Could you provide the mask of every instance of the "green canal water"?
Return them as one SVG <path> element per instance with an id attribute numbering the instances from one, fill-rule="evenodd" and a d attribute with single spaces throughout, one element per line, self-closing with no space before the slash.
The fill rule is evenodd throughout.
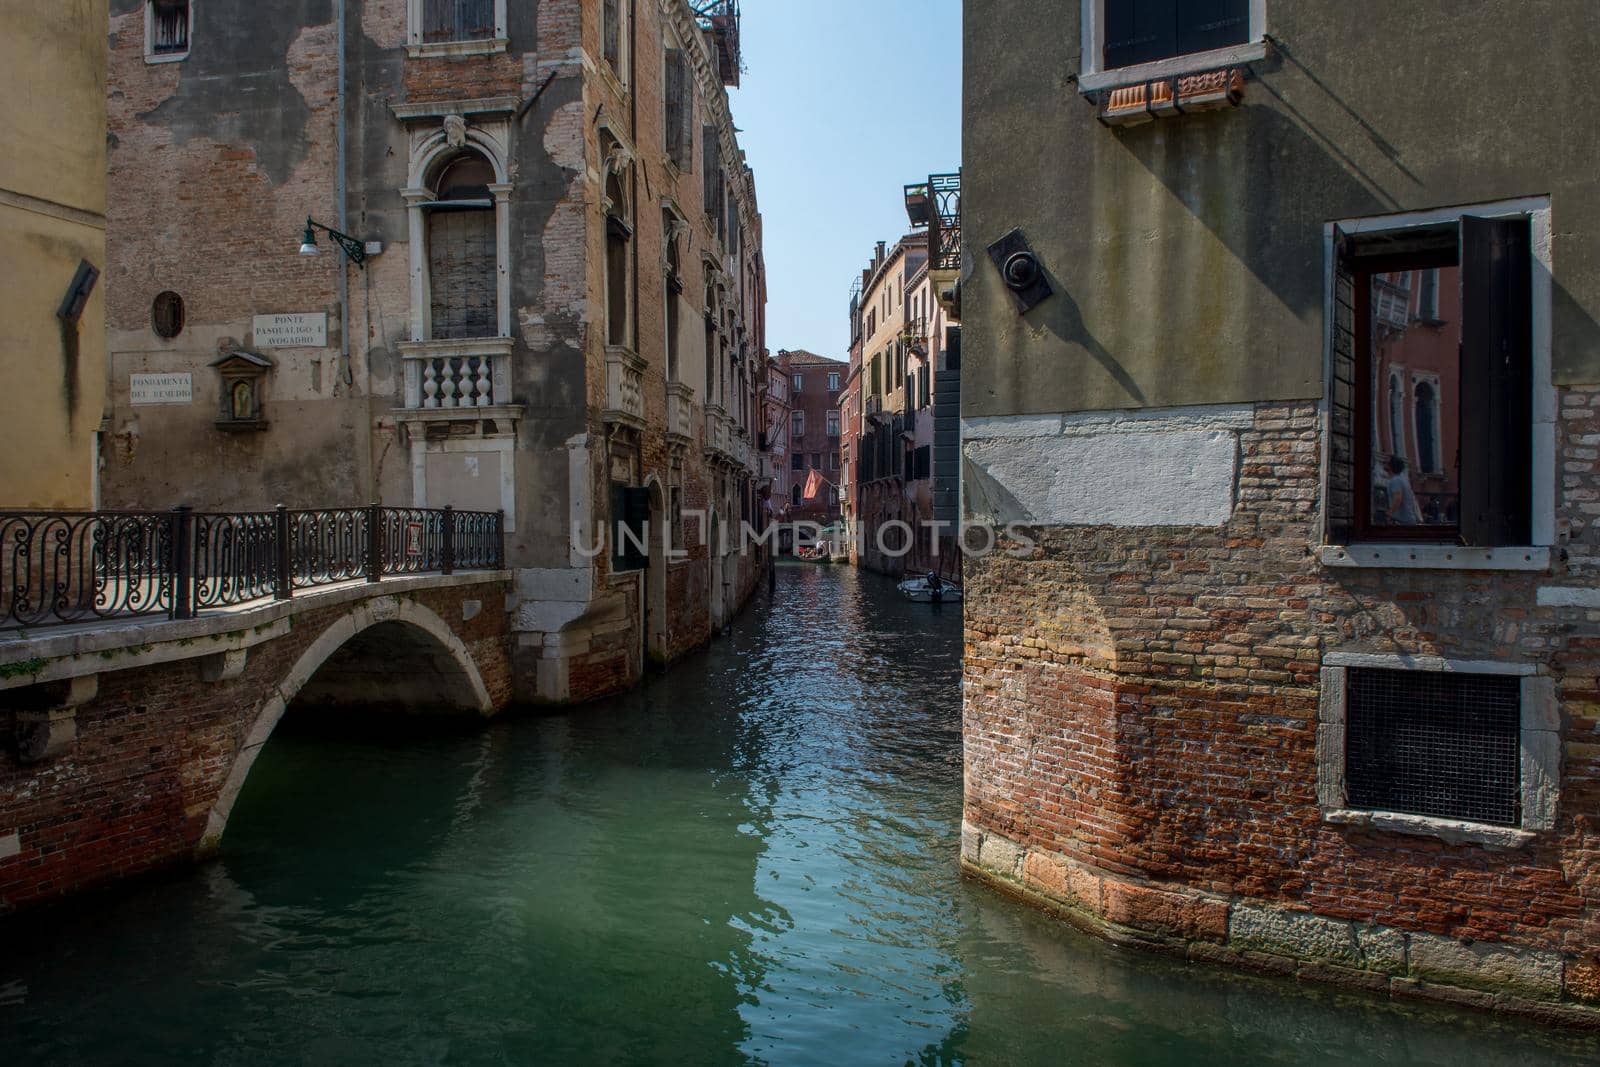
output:
<path id="1" fill-rule="evenodd" d="M 957 874 L 961 781 L 958 610 L 902 602 L 888 581 L 842 568 L 780 568 L 775 603 L 759 597 L 728 636 L 626 697 L 561 715 L 513 714 L 482 728 L 389 716 L 328 727 L 291 721 L 265 748 L 235 809 L 220 859 L 193 870 L 0 926 L 0 1063 L 31 1064 L 963 1063 L 984 1064 L 1527 1064 L 1600 1062 L 1600 1047 L 1588 1040 L 1441 1011 L 1423 1011 L 1129 954 L 1086 938 Z"/>

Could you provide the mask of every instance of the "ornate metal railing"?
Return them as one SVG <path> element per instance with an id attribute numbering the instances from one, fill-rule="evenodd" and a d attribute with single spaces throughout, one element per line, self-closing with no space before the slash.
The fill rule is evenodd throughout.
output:
<path id="1" fill-rule="evenodd" d="M 269 512 L 215 513 L 179 508 L 164 512 L 125 511 L 65 512 L 0 511 L 0 628 L 56 625 L 104 618 L 149 615 L 189 618 L 198 610 L 236 605 L 267 598 L 289 599 L 296 590 L 356 580 L 376 582 L 385 576 L 502 568 L 504 514 L 444 509 L 386 508 L 375 504 L 357 508 L 294 510 L 281 506 Z"/>

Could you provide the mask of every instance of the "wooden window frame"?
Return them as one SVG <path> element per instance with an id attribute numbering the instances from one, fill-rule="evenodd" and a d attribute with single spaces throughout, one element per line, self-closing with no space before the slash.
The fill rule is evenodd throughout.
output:
<path id="1" fill-rule="evenodd" d="M 509 49 L 507 22 L 507 0 L 494 0 L 495 31 L 491 37 L 444 41 L 427 41 L 424 36 L 424 0 L 407 0 L 407 55 L 412 58 L 502 53 Z"/>
<path id="2" fill-rule="evenodd" d="M 1557 397 L 1552 378 L 1552 214 L 1549 196 L 1530 196 L 1460 206 L 1331 221 L 1324 225 L 1325 288 L 1324 371 L 1321 504 L 1324 542 L 1316 552 L 1323 566 L 1342 568 L 1391 569 L 1543 571 L 1550 567 L 1555 543 Z M 1416 542 L 1359 542 L 1355 538 L 1350 514 L 1341 519 L 1331 504 L 1338 494 L 1335 457 L 1338 422 L 1335 399 L 1340 387 L 1336 367 L 1342 287 L 1338 246 L 1346 238 L 1456 224 L 1465 216 L 1493 219 L 1520 217 L 1528 223 L 1530 259 L 1530 375 L 1531 399 L 1529 536 L 1527 543 L 1492 546 Z"/>

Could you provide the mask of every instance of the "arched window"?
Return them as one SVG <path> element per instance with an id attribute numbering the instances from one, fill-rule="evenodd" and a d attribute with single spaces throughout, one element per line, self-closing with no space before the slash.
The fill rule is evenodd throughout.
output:
<path id="1" fill-rule="evenodd" d="M 626 180 L 627 166 L 619 146 L 613 142 L 606 153 L 605 208 L 606 242 L 607 344 L 625 346 L 629 341 L 630 245 L 633 229 L 629 213 Z"/>
<path id="2" fill-rule="evenodd" d="M 670 211 L 662 211 L 662 228 L 665 256 L 664 286 L 665 346 L 668 381 L 679 381 L 679 313 L 680 295 L 684 288 L 681 275 L 681 265 L 678 244 L 678 221 Z"/>
<path id="3" fill-rule="evenodd" d="M 1415 384 L 1415 422 L 1418 451 L 1418 465 L 1424 472 L 1438 472 L 1441 468 L 1439 460 L 1439 434 L 1436 390 L 1432 383 L 1424 380 Z"/>
<path id="4" fill-rule="evenodd" d="M 791 490 L 791 497 L 793 506 L 799 506 L 801 503 L 802 490 L 800 485 L 794 485 Z"/>
<path id="5" fill-rule="evenodd" d="M 1405 453 L 1404 420 L 1404 392 L 1403 379 L 1399 373 L 1392 373 L 1389 377 L 1389 396 L 1388 400 L 1390 435 L 1390 450 L 1392 454 L 1403 457 Z"/>
<path id="6" fill-rule="evenodd" d="M 432 338 L 453 339 L 493 337 L 498 334 L 496 229 L 494 199 L 488 187 L 496 180 L 492 164 L 478 152 L 467 150 L 453 156 L 441 165 L 430 187 L 435 197 L 428 205 L 427 232 Z"/>

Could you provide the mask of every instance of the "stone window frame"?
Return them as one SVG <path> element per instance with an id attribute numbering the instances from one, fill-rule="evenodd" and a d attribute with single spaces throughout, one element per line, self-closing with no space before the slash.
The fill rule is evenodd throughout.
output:
<path id="1" fill-rule="evenodd" d="M 1334 379 L 1334 325 L 1337 313 L 1336 300 L 1337 234 L 1351 237 L 1414 228 L 1436 227 L 1468 215 L 1496 217 L 1524 214 L 1530 218 L 1533 400 L 1530 545 L 1488 547 L 1426 542 L 1406 543 L 1370 542 L 1321 544 L 1317 553 L 1322 566 L 1344 568 L 1533 571 L 1548 571 L 1556 538 L 1556 399 L 1552 363 L 1552 297 L 1553 293 L 1551 200 L 1548 196 L 1534 196 L 1400 213 L 1336 220 L 1325 223 L 1323 239 L 1324 266 L 1323 393 L 1321 400 L 1321 514 L 1318 526 L 1326 540 L 1332 456 L 1331 414 Z"/>
<path id="2" fill-rule="evenodd" d="M 413 58 L 441 56 L 484 55 L 504 52 L 509 49 L 507 22 L 507 0 L 494 0 L 495 14 L 495 33 L 493 37 L 468 40 L 429 42 L 423 40 L 423 0 L 407 0 L 407 56 Z"/>
<path id="3" fill-rule="evenodd" d="M 1555 680 L 1528 663 L 1450 659 L 1444 657 L 1333 651 L 1323 655 L 1316 742 L 1318 804 L 1323 822 L 1441 839 L 1453 844 L 1471 843 L 1496 848 L 1520 848 L 1555 829 L 1559 797 L 1562 743 Z M 1520 779 L 1522 820 L 1517 828 L 1446 818 L 1349 807 L 1345 774 L 1348 671 L 1352 668 L 1470 673 L 1520 677 Z"/>
<path id="4" fill-rule="evenodd" d="M 155 25 L 154 10 L 157 0 L 146 0 L 143 6 L 144 22 L 144 63 L 149 64 L 180 62 L 188 59 L 192 51 L 195 26 L 195 0 L 188 1 L 187 32 L 187 40 L 185 50 L 180 52 L 157 54 L 155 50 Z"/>
<path id="5" fill-rule="evenodd" d="M 1249 42 L 1108 70 L 1103 67 L 1104 45 L 1104 0 L 1081 0 L 1080 32 L 1081 48 L 1081 64 L 1078 79 L 1079 92 L 1086 94 L 1161 79 L 1185 76 L 1262 60 L 1267 57 L 1266 10 L 1267 0 L 1250 0 L 1250 19 Z"/>

